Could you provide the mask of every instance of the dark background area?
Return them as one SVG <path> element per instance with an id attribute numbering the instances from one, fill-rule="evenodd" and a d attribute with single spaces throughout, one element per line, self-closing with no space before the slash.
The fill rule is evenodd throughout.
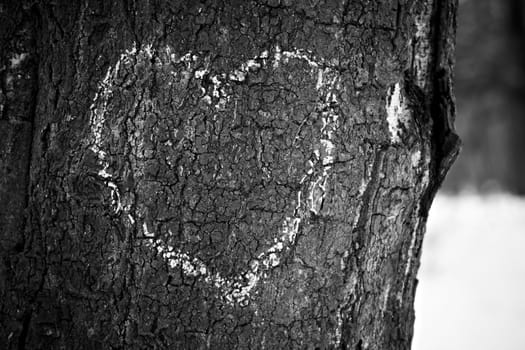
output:
<path id="1" fill-rule="evenodd" d="M 457 111 L 456 128 L 463 141 L 463 150 L 448 176 L 444 186 L 445 190 L 455 192 L 469 189 L 483 192 L 506 191 L 521 195 L 525 195 L 525 164 L 522 159 L 525 149 L 525 20 L 525 3 L 521 0 L 460 0 L 457 37 L 456 85 Z"/>

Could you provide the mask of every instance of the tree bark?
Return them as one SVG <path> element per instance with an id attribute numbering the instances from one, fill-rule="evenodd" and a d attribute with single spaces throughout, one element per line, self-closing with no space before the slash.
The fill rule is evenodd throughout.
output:
<path id="1" fill-rule="evenodd" d="M 433 197 L 457 153 L 459 142 L 453 128 L 454 104 L 451 91 L 456 1 L 287 1 L 73 1 L 59 0 L 34 4 L 1 6 L 4 19 L 25 18 L 24 26 L 12 19 L 11 34 L 2 37 L 3 59 L 2 174 L 17 172 L 1 182 L 2 206 L 1 340 L 8 349 L 253 349 L 410 349 L 414 317 L 413 303 L 418 265 L 427 214 Z M 22 46 L 8 44 L 20 42 L 17 32 L 29 37 Z M 6 90 L 10 78 L 14 88 Z"/>

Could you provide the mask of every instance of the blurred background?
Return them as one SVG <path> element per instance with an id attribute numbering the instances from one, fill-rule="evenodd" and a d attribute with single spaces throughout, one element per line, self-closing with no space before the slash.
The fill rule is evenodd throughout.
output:
<path id="1" fill-rule="evenodd" d="M 525 0 L 459 0 L 460 5 L 458 21 L 456 77 L 457 116 L 456 127 L 463 141 L 463 148 L 431 210 L 423 250 L 416 301 L 416 320 L 413 350 L 445 349 L 450 350 L 490 349 L 515 350 L 525 349 L 525 196 L 525 91 Z"/>

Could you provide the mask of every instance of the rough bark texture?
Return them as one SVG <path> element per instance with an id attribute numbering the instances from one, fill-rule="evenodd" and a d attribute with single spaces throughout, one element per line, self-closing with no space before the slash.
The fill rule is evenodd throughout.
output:
<path id="1" fill-rule="evenodd" d="M 1 223 L 2 247 L 0 341 L 10 349 L 124 349 L 410 349 L 416 276 L 428 207 L 457 151 L 458 140 L 453 131 L 454 106 L 450 89 L 456 5 L 454 1 L 286 1 L 61 1 L 2 5 L 0 14 L 10 30 L 2 32 L 2 140 Z"/>

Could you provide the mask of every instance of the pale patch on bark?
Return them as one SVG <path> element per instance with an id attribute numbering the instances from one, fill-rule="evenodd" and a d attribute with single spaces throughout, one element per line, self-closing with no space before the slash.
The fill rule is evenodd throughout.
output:
<path id="1" fill-rule="evenodd" d="M 411 159 L 412 167 L 416 168 L 420 166 L 421 156 L 421 152 L 420 150 L 416 150 L 413 154 L 412 152 Z"/>
<path id="2" fill-rule="evenodd" d="M 391 138 L 391 143 L 400 143 L 401 141 L 400 135 L 401 135 L 403 131 L 403 127 L 406 128 L 410 119 L 411 113 L 404 102 L 404 98 L 402 94 L 400 84 L 396 83 L 393 90 L 389 89 L 386 103 L 387 121 Z"/>
<path id="3" fill-rule="evenodd" d="M 319 69 L 318 72 L 316 87 L 317 91 L 318 90 L 322 87 L 323 83 L 323 70 Z"/>
<path id="4" fill-rule="evenodd" d="M 359 189 L 359 194 L 361 197 L 364 193 L 368 185 L 369 182 L 370 181 L 362 177 L 361 182 Z"/>
<path id="5" fill-rule="evenodd" d="M 19 54 L 15 54 L 10 60 L 10 68 L 12 69 L 16 68 L 28 57 L 28 53 L 23 53 Z"/>
<path id="6" fill-rule="evenodd" d="M 390 282 L 387 282 L 387 283 L 383 297 L 382 309 L 383 313 L 386 309 L 387 310 L 388 301 L 390 294 L 391 285 Z"/>

